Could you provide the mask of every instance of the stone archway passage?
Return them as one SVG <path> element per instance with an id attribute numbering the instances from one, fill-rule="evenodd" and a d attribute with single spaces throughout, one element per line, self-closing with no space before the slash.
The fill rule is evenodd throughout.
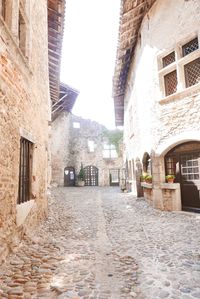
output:
<path id="1" fill-rule="evenodd" d="M 165 164 L 166 174 L 174 174 L 176 177 L 176 182 L 180 183 L 181 191 L 181 198 L 183 210 L 187 210 L 198 211 L 200 212 L 200 142 L 188 142 L 177 146 L 169 152 L 165 157 Z"/>
<path id="2" fill-rule="evenodd" d="M 85 174 L 85 185 L 88 186 L 98 186 L 98 168 L 94 166 L 88 166 L 84 168 Z"/>
<path id="3" fill-rule="evenodd" d="M 71 186 L 75 186 L 75 171 L 73 167 L 66 167 L 64 170 L 64 186 L 67 187 Z"/>

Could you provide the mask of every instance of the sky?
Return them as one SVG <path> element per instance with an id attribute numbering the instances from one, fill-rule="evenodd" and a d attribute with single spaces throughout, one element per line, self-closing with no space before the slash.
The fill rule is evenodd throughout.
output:
<path id="1" fill-rule="evenodd" d="M 72 112 L 76 115 L 91 119 L 103 124 L 110 129 L 115 129 L 114 118 L 114 106 L 112 96 L 112 80 L 114 71 L 118 34 L 119 18 L 120 4 L 120 0 L 66 0 L 66 7 L 65 23 L 63 45 L 61 69 L 61 81 L 79 90 L 80 92 Z"/>

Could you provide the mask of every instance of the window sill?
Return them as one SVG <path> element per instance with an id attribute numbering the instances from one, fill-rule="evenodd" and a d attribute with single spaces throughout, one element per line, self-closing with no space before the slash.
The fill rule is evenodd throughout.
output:
<path id="1" fill-rule="evenodd" d="M 30 201 L 25 202 L 17 205 L 16 223 L 17 227 L 18 226 L 22 225 L 25 221 L 27 217 L 31 210 L 36 204 L 34 200 L 30 200 Z"/>
<path id="2" fill-rule="evenodd" d="M 150 183 L 142 182 L 141 185 L 143 188 L 152 189 L 152 183 Z"/>
<path id="3" fill-rule="evenodd" d="M 175 190 L 180 188 L 180 184 L 178 183 L 162 183 L 161 185 L 161 189 L 168 189 Z"/>
<path id="4" fill-rule="evenodd" d="M 185 89 L 181 91 L 179 91 L 160 100 L 159 101 L 160 104 L 166 104 L 172 102 L 176 100 L 180 100 L 184 98 L 189 96 L 193 96 L 197 95 L 200 91 L 200 81 L 199 83 Z"/>

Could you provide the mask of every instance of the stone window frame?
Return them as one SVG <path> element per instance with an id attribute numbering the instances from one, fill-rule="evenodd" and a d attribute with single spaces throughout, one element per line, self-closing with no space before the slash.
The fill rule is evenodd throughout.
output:
<path id="1" fill-rule="evenodd" d="M 18 0 L 20 1 L 12 0 L 6 0 L 6 12 L 5 19 L 2 15 L 2 0 L 0 3 L 0 21 L 3 25 L 5 28 L 11 39 L 14 43 L 21 55 L 26 63 L 29 57 L 30 47 L 30 29 L 29 18 L 30 14 L 29 9 L 29 1 L 31 0 Z M 20 16 L 21 18 L 21 25 L 23 22 L 23 29 L 21 33 L 21 42 L 20 39 L 19 32 Z"/>
<path id="2" fill-rule="evenodd" d="M 73 121 L 73 125 L 72 123 L 74 129 L 80 129 L 81 125 L 80 126 L 80 122 L 76 121 Z"/>
<path id="3" fill-rule="evenodd" d="M 116 159 L 118 158 L 118 154 L 116 148 L 116 146 L 112 144 L 105 142 L 103 145 L 103 150 L 102 155 L 103 153 L 103 159 Z"/>
<path id="4" fill-rule="evenodd" d="M 88 149 L 89 153 L 94 153 L 95 149 L 95 144 L 94 140 L 88 139 L 87 144 L 88 142 Z"/>
<path id="5" fill-rule="evenodd" d="M 157 58 L 160 92 L 159 102 L 163 102 L 171 100 L 176 99 L 182 96 L 186 96 L 194 92 L 200 88 L 200 82 L 196 84 L 186 88 L 186 80 L 185 75 L 184 66 L 200 57 L 200 31 L 195 31 L 178 42 L 175 46 L 168 49 L 159 54 Z M 176 70 L 178 83 L 176 92 L 167 96 L 165 92 L 165 83 L 164 76 Z M 192 40 L 198 37 L 199 48 L 193 52 L 183 57 L 182 48 L 183 46 Z M 163 58 L 175 51 L 175 61 L 167 66 L 163 67 Z"/>

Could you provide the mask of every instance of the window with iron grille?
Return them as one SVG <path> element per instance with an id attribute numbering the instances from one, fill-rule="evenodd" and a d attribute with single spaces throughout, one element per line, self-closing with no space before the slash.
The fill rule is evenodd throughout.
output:
<path id="1" fill-rule="evenodd" d="M 186 44 L 182 46 L 182 55 L 185 56 L 193 52 L 199 48 L 198 39 L 199 38 L 196 38 L 192 40 Z"/>
<path id="2" fill-rule="evenodd" d="M 176 175 L 176 157 L 174 156 L 169 156 L 165 158 L 165 165 L 166 171 L 166 175 Z"/>
<path id="3" fill-rule="evenodd" d="M 189 87 L 194 85 L 200 82 L 200 58 L 197 59 L 189 63 L 184 66 L 185 75 L 186 87 Z"/>
<path id="4" fill-rule="evenodd" d="M 172 72 L 171 72 L 164 76 L 165 88 L 165 95 L 168 96 L 176 92 L 177 90 L 177 72 L 176 70 Z"/>
<path id="5" fill-rule="evenodd" d="M 163 66 L 164 67 L 165 67 L 169 65 L 174 62 L 175 62 L 175 51 L 172 52 L 166 56 L 165 57 L 164 56 L 162 60 Z"/>
<path id="6" fill-rule="evenodd" d="M 20 204 L 26 202 L 30 200 L 30 192 L 31 174 L 32 160 L 32 156 L 33 144 L 29 141 L 26 139 L 22 137 L 20 141 L 20 157 L 19 176 L 19 181 L 18 200 L 18 204 Z"/>

